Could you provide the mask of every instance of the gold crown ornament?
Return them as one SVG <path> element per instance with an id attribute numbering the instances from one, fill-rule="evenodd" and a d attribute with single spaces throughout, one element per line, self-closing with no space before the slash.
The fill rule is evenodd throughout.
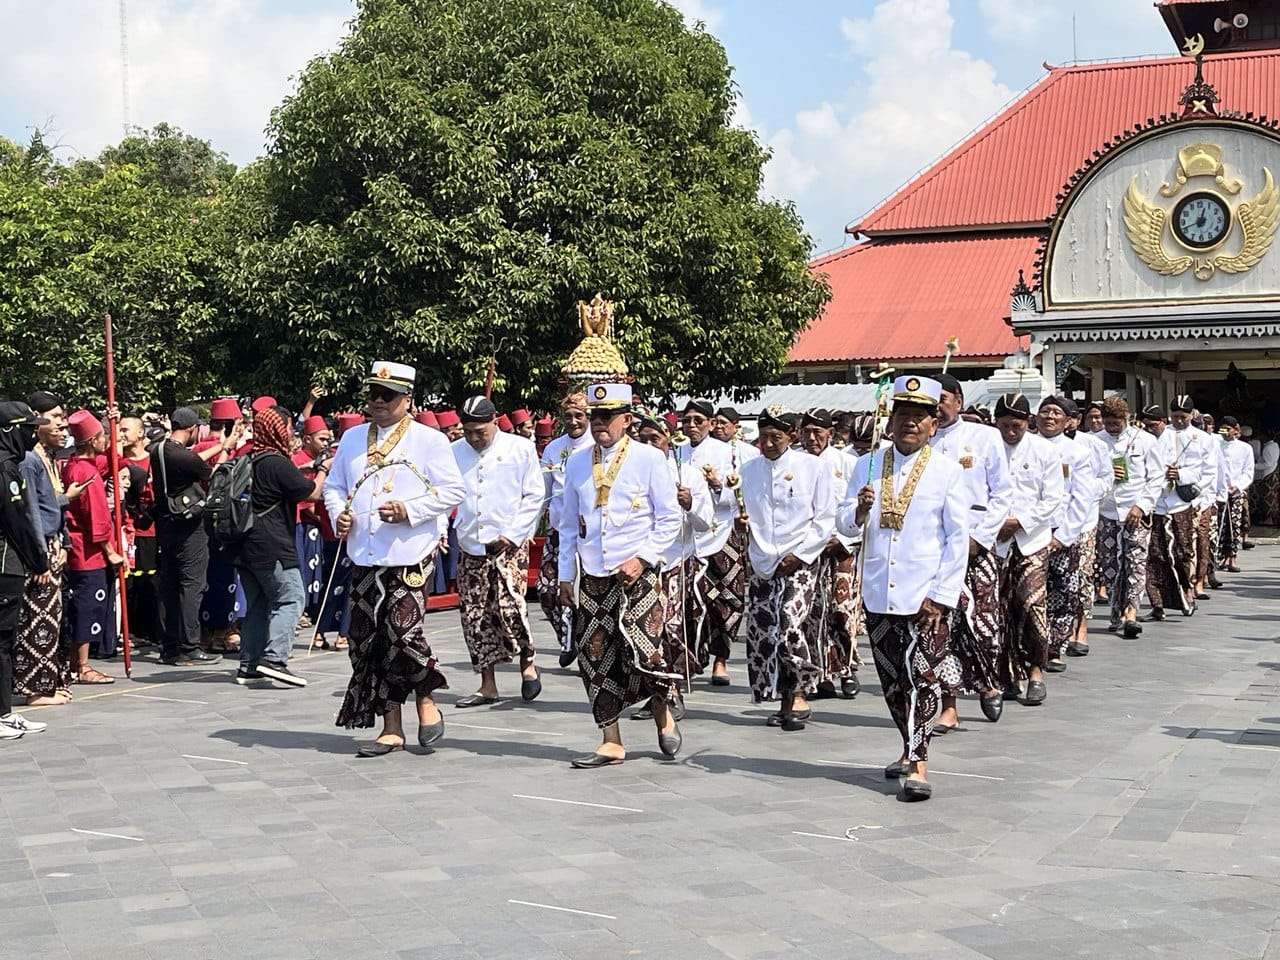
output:
<path id="1" fill-rule="evenodd" d="M 579 301 L 577 305 L 580 325 L 585 337 L 562 366 L 562 375 L 571 385 L 601 381 L 628 382 L 630 378 L 627 365 L 611 340 L 615 305 L 597 293 L 590 303 Z"/>

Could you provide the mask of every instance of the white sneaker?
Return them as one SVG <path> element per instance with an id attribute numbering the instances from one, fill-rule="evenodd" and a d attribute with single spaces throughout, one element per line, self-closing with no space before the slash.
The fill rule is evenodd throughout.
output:
<path id="1" fill-rule="evenodd" d="M 10 726 L 0 721 L 0 740 L 15 740 L 24 736 L 26 731 L 13 726 Z"/>
<path id="2" fill-rule="evenodd" d="M 0 728 L 6 728 L 20 731 L 20 734 L 42 732 L 47 729 L 48 724 L 44 722 L 29 720 L 20 714 L 12 713 L 7 716 L 0 717 Z"/>

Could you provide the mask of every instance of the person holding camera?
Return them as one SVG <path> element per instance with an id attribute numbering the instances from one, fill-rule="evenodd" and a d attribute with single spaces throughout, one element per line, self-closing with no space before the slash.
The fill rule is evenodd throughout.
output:
<path id="1" fill-rule="evenodd" d="M 1147 596 L 1152 608 L 1148 620 L 1165 620 L 1165 608 L 1175 608 L 1190 617 L 1196 609 L 1195 591 L 1197 514 L 1195 504 L 1216 465 L 1212 455 L 1212 439 L 1202 431 L 1190 428 L 1194 405 L 1190 396 L 1180 395 L 1171 403 L 1168 423 L 1157 433 L 1157 449 L 1165 466 L 1164 483 L 1155 507 L 1149 550 L 1146 582 Z M 1163 421 L 1163 411 L 1157 411 Z"/>

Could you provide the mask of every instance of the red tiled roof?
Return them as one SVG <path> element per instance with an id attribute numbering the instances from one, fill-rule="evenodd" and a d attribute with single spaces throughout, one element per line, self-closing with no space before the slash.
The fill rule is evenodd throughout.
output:
<path id="1" fill-rule="evenodd" d="M 1009 292 L 1021 267 L 1030 274 L 1039 235 L 1023 233 L 933 237 L 920 240 L 876 240 L 858 244 L 814 261 L 810 269 L 827 276 L 834 296 L 823 313 L 798 339 L 788 357 L 793 364 L 840 360 L 922 359 L 942 357 L 948 337 L 959 337 L 959 357 L 1003 357 L 1018 349 L 1019 341 L 1003 321 L 1009 310 Z"/>
<path id="2" fill-rule="evenodd" d="M 1042 224 L 1054 211 L 1056 195 L 1081 163 L 1110 138 L 1147 117 L 1178 112 L 1178 97 L 1193 77 L 1193 66 L 1186 58 L 1176 57 L 1057 68 L 1031 90 L 933 166 L 863 218 L 853 230 L 870 235 Z M 1270 50 L 1205 57 L 1205 77 L 1222 95 L 1221 110 L 1250 110 L 1256 115 L 1280 116 L 1280 51 Z"/>

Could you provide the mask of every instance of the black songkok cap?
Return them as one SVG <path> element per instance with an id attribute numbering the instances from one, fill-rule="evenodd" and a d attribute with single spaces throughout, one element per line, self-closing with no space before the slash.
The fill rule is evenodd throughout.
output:
<path id="1" fill-rule="evenodd" d="M 1026 396 L 1021 393 L 1005 393 L 997 400 L 994 413 L 995 418 L 1006 416 L 1030 420 L 1030 407 Z"/>
<path id="2" fill-rule="evenodd" d="M 944 373 L 938 375 L 934 378 L 941 386 L 944 391 L 955 395 L 963 400 L 963 392 L 960 383 L 956 377 Z"/>
<path id="3" fill-rule="evenodd" d="M 690 399 L 681 412 L 686 413 L 692 412 L 697 413 L 709 419 L 715 416 L 715 409 L 713 405 L 709 400 L 701 399 Z"/>
<path id="4" fill-rule="evenodd" d="M 1170 407 L 1170 412 L 1180 412 L 1191 413 L 1194 409 L 1194 403 L 1192 397 L 1188 395 L 1180 395 L 1175 398 Z"/>
<path id="5" fill-rule="evenodd" d="M 850 432 L 851 439 L 870 443 L 874 438 L 875 423 L 876 417 L 871 413 L 861 413 L 854 416 Z"/>
<path id="6" fill-rule="evenodd" d="M 63 405 L 62 400 L 53 393 L 46 391 L 36 391 L 29 396 L 27 403 L 37 414 L 43 414 Z"/>
<path id="7" fill-rule="evenodd" d="M 757 428 L 762 431 L 767 428 L 779 429 L 788 432 L 792 431 L 792 424 L 787 420 L 788 415 L 784 413 L 777 407 L 772 407 L 761 411 L 757 418 Z"/>
<path id="8" fill-rule="evenodd" d="M 1238 419 L 1232 416 L 1223 416 L 1218 422 L 1219 427 L 1227 427 L 1238 428 L 1240 425 Z"/>
<path id="9" fill-rule="evenodd" d="M 1141 418 L 1145 420 L 1167 420 L 1168 418 L 1163 407 L 1154 404 L 1146 407 L 1142 410 Z"/>
<path id="10" fill-rule="evenodd" d="M 829 429 L 833 427 L 833 420 L 830 411 L 823 408 L 813 408 L 805 413 L 801 421 L 802 426 L 815 425 L 819 427 Z"/>
<path id="11" fill-rule="evenodd" d="M 497 418 L 497 411 L 495 406 L 488 398 L 481 396 L 476 396 L 465 401 L 459 412 L 459 416 L 462 421 L 471 423 L 490 422 Z"/>
<path id="12" fill-rule="evenodd" d="M 715 415 L 736 424 L 740 422 L 740 415 L 736 409 L 728 406 L 720 407 Z"/>
<path id="13" fill-rule="evenodd" d="M 1039 406 L 1039 410 L 1043 410 L 1047 406 L 1057 406 L 1068 417 L 1073 417 L 1078 415 L 1078 409 L 1074 401 L 1066 397 L 1054 395 L 1050 395 L 1042 400 Z"/>

